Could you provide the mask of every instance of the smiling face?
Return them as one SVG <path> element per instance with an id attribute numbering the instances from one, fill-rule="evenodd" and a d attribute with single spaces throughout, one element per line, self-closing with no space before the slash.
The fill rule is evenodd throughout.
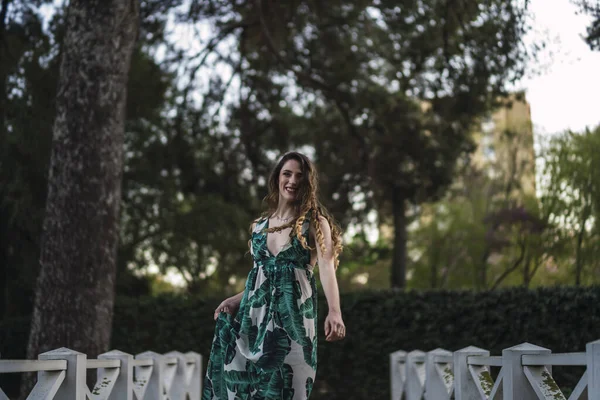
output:
<path id="1" fill-rule="evenodd" d="M 291 203 L 298 211 L 305 210 L 306 213 L 310 207 L 314 207 L 317 196 L 317 174 L 315 169 L 310 160 L 302 154 L 297 152 L 288 152 L 280 159 L 271 172 L 268 181 L 268 193 L 264 200 L 267 204 L 269 209 L 269 213 L 274 213 L 282 203 Z"/>
<path id="2" fill-rule="evenodd" d="M 301 183 L 302 185 L 303 175 L 300 163 L 294 159 L 290 159 L 285 162 L 279 174 L 278 181 L 279 181 L 278 186 L 280 200 L 294 202 L 298 196 Z"/>

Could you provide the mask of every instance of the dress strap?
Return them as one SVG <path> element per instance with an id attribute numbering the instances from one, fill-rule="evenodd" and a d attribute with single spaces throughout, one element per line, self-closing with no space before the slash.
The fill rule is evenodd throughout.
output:
<path id="1" fill-rule="evenodd" d="M 256 224 L 254 228 L 253 233 L 260 233 L 265 227 L 268 220 L 268 217 L 260 217 L 256 221 L 255 220 Z"/>

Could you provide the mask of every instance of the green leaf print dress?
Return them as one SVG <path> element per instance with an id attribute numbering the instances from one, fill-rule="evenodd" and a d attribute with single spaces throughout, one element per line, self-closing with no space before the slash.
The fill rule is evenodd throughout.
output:
<path id="1" fill-rule="evenodd" d="M 317 309 L 317 293 L 310 260 L 310 250 L 304 249 L 295 234 L 277 254 L 271 254 L 267 246 L 268 217 L 257 222 L 251 238 L 251 253 L 255 262 L 248 276 L 240 306 L 235 318 L 221 312 L 218 317 L 204 384 L 202 400 L 233 400 L 242 399 L 265 400 L 303 400 L 309 397 L 316 373 L 317 341 L 316 329 Z M 309 220 L 308 216 L 302 228 L 302 233 L 308 242 Z"/>

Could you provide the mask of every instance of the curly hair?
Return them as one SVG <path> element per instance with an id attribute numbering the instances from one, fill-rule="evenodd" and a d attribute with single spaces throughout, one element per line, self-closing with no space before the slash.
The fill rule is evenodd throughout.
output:
<path id="1" fill-rule="evenodd" d="M 266 232 L 277 232 L 287 228 L 293 227 L 292 231 L 296 236 L 304 248 L 312 250 L 302 233 L 302 227 L 308 215 L 312 216 L 310 223 L 315 222 L 316 239 L 322 253 L 326 252 L 324 237 L 319 221 L 323 217 L 328 223 L 331 230 L 334 265 L 337 270 L 339 263 L 339 256 L 343 248 L 341 229 L 327 210 L 320 202 L 318 198 L 318 173 L 313 163 L 304 155 L 298 152 L 288 152 L 281 158 L 272 171 L 268 180 L 268 193 L 263 200 L 268 208 L 261 217 L 270 217 L 277 209 L 279 198 L 279 175 L 285 163 L 290 160 L 296 160 L 300 164 L 303 178 L 299 186 L 298 200 L 296 204 L 297 217 L 291 221 L 280 226 L 267 229 Z"/>

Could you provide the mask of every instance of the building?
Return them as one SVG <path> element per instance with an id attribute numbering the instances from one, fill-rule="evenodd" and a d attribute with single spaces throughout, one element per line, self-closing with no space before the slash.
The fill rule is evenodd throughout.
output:
<path id="1" fill-rule="evenodd" d="M 481 125 L 481 130 L 472 134 L 477 147 L 471 158 L 471 165 L 479 170 L 484 171 L 492 178 L 503 179 L 504 187 L 510 188 L 510 197 L 517 200 L 526 196 L 535 196 L 535 160 L 533 130 L 530 107 L 525 98 L 524 94 L 515 94 L 504 100 L 502 106 L 492 113 Z"/>

